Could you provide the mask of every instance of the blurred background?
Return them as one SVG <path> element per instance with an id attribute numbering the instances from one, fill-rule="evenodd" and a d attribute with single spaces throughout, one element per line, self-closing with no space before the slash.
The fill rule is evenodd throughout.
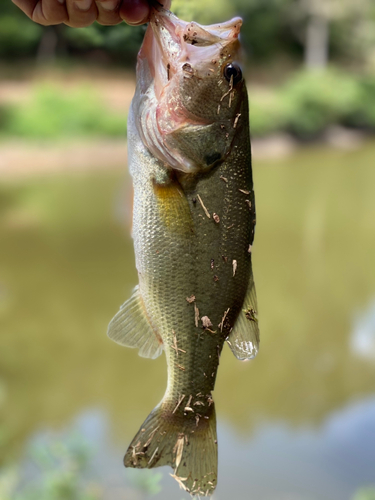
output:
<path id="1" fill-rule="evenodd" d="M 239 14 L 243 16 L 244 65 L 249 88 L 258 224 L 253 256 L 261 322 L 261 352 L 254 362 L 239 363 L 225 347 L 215 391 L 218 418 L 219 454 L 219 484 L 213 500 L 375 500 L 375 43 L 375 4 L 373 0 L 175 0 L 171 6 L 179 16 L 209 24 Z M 9 0 L 0 4 L 0 500 L 181 500 L 189 498 L 162 468 L 149 471 L 124 470 L 121 457 L 140 424 L 163 395 L 166 383 L 165 356 L 155 361 L 139 358 L 134 350 L 124 349 L 106 339 L 106 326 L 137 282 L 129 223 L 131 207 L 131 185 L 126 172 L 126 118 L 135 83 L 134 62 L 145 28 L 122 26 L 73 29 L 63 26 L 44 28 L 29 21 Z"/>

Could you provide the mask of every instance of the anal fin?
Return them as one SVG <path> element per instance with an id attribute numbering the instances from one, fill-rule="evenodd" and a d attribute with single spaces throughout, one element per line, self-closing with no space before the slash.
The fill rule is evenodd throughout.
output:
<path id="1" fill-rule="evenodd" d="M 227 342 L 236 358 L 240 360 L 246 360 L 254 358 L 257 354 L 259 350 L 259 328 L 257 314 L 257 301 L 254 280 L 252 272 L 250 274 L 248 289 L 242 307 L 232 330 L 227 339 Z"/>
<path id="2" fill-rule="evenodd" d="M 139 356 L 155 359 L 160 355 L 163 349 L 163 345 L 161 337 L 154 330 L 147 317 L 145 307 L 139 290 L 139 286 L 136 286 L 131 297 L 122 305 L 119 311 L 110 322 L 107 333 L 110 339 L 121 345 L 132 348 L 139 348 Z"/>

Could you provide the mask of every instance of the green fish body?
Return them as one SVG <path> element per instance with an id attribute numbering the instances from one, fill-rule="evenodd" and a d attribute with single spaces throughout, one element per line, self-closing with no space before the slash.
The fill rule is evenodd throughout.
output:
<path id="1" fill-rule="evenodd" d="M 217 448 L 215 408 L 212 396 L 221 352 L 226 340 L 238 360 L 252 359 L 258 351 L 259 341 L 256 298 L 251 263 L 251 253 L 255 224 L 255 208 L 251 164 L 247 94 L 241 71 L 235 59 L 239 49 L 238 35 L 241 22 L 238 18 L 223 24 L 206 27 L 181 21 L 166 10 L 159 8 L 153 13 L 138 60 L 136 94 L 133 100 L 128 125 L 129 164 L 134 186 L 133 234 L 139 285 L 109 325 L 109 336 L 119 344 L 139 348 L 139 355 L 154 358 L 165 351 L 168 369 L 168 384 L 164 398 L 144 422 L 125 455 L 125 466 L 144 468 L 170 465 L 179 484 L 193 495 L 212 495 L 217 483 Z"/>

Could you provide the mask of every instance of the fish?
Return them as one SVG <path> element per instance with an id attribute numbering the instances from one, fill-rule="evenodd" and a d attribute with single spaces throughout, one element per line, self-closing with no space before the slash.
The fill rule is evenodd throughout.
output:
<path id="1" fill-rule="evenodd" d="M 256 221 L 250 145 L 248 100 L 246 86 L 240 63 L 241 49 L 239 38 L 242 20 L 237 17 L 227 22 L 206 26 L 182 20 L 155 2 L 137 61 L 137 85 L 128 118 L 128 156 L 134 191 L 132 232 L 139 283 L 109 325 L 108 336 L 123 346 L 138 348 L 139 356 L 155 358 L 165 351 L 168 374 L 167 388 L 163 399 L 144 421 L 124 456 L 125 467 L 152 468 L 168 465 L 174 470 L 172 476 L 190 495 L 211 496 L 217 484 L 218 455 L 215 406 L 213 392 L 221 354 L 225 341 L 239 360 L 253 359 L 259 350 L 258 310 L 252 267 L 252 248 Z"/>

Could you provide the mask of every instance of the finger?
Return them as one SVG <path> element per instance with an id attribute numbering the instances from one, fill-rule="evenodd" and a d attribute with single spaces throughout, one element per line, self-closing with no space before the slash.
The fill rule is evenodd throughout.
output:
<path id="1" fill-rule="evenodd" d="M 97 22 L 103 25 L 114 25 L 123 21 L 119 14 L 119 6 L 120 0 L 96 0 L 96 4 L 98 12 Z"/>
<path id="2" fill-rule="evenodd" d="M 171 4 L 171 0 L 164 0 L 163 2 L 163 0 L 159 3 L 161 3 L 165 9 L 170 10 Z"/>
<path id="3" fill-rule="evenodd" d="M 150 14 L 150 8 L 149 3 L 145 0 L 122 0 L 119 12 L 120 17 L 127 23 L 132 25 L 136 25 L 145 23 L 148 19 Z"/>
<path id="4" fill-rule="evenodd" d="M 66 0 L 67 9 L 68 15 L 68 20 L 65 24 L 71 27 L 85 27 L 90 25 L 97 19 L 98 13 L 96 5 L 93 0 Z"/>
<path id="5" fill-rule="evenodd" d="M 13 0 L 13 3 L 17 6 L 30 18 L 35 22 L 44 25 L 55 25 L 67 21 L 68 17 L 65 1 L 66 0 Z"/>
<path id="6" fill-rule="evenodd" d="M 19 8 L 30 18 L 32 18 L 32 14 L 38 1 L 39 0 L 12 0 L 13 3 Z"/>

